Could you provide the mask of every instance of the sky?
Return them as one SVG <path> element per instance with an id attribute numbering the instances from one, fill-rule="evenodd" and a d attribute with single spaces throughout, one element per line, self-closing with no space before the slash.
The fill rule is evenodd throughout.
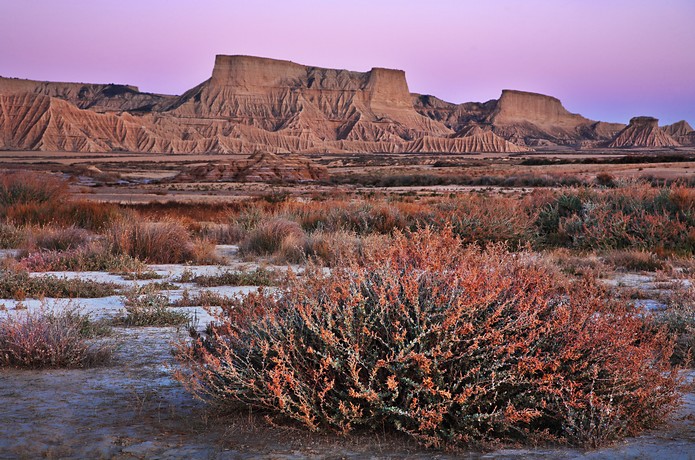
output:
<path id="1" fill-rule="evenodd" d="M 533 91 L 558 97 L 568 110 L 596 120 L 626 122 L 633 116 L 649 114 L 668 124 L 685 118 L 695 125 L 695 0 L 283 0 L 0 0 L 0 76 L 41 80 L 134 84 L 144 91 L 178 95 L 210 77 L 216 54 L 243 54 L 289 60 L 306 65 L 364 71 L 378 66 L 405 70 L 411 92 L 430 94 L 451 102 L 484 101 L 499 97 L 502 89 Z"/>

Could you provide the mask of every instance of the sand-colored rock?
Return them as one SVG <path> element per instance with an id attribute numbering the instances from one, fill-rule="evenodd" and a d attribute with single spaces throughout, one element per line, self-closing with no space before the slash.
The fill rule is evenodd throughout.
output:
<path id="1" fill-rule="evenodd" d="M 47 82 L 0 77 L 0 94 L 5 95 L 27 93 L 48 96 L 67 101 L 80 108 L 93 110 L 98 112 L 143 111 L 159 110 L 165 108 L 175 101 L 178 97 L 139 92 L 137 86 L 113 84 L 93 84 L 77 83 Z"/>
<path id="2" fill-rule="evenodd" d="M 183 171 L 172 180 L 178 182 L 205 181 L 262 182 L 307 182 L 325 180 L 329 177 L 326 167 L 317 164 L 309 159 L 295 155 L 277 155 L 265 152 L 258 152 L 243 160 L 214 163 L 209 163 L 204 165 L 194 166 Z"/>
<path id="3" fill-rule="evenodd" d="M 556 97 L 505 89 L 500 99 L 481 103 L 452 104 L 432 96 L 410 94 L 404 72 L 376 67 L 366 73 L 306 66 L 287 61 L 245 56 L 217 56 L 211 77 L 179 97 L 141 93 L 133 86 L 45 82 L 0 78 L 0 149 L 94 152 L 127 151 L 150 153 L 232 153 L 251 154 L 259 151 L 277 154 L 291 153 L 431 153 L 518 152 L 534 147 L 571 146 L 577 148 L 606 147 L 626 125 L 593 121 L 567 111 Z M 682 133 L 687 127 L 674 125 L 674 135 L 686 146 L 691 138 L 695 145 L 695 133 Z M 658 136 L 655 145 L 673 145 Z"/>
<path id="4" fill-rule="evenodd" d="M 658 126 L 658 119 L 644 116 L 631 118 L 629 125 L 619 133 L 609 146 L 613 148 L 647 147 L 652 148 L 677 147 L 681 145 Z"/>
<path id="5" fill-rule="evenodd" d="M 695 131 L 687 121 L 682 120 L 673 124 L 662 127 L 662 130 L 680 144 L 684 146 L 695 146 Z"/>
<path id="6" fill-rule="evenodd" d="M 569 112 L 565 109 L 557 98 L 540 94 L 509 90 L 504 90 L 499 100 L 493 100 L 483 103 L 451 104 L 431 96 L 414 95 L 413 100 L 418 112 L 442 123 L 457 132 L 461 131 L 472 125 L 488 126 L 497 135 L 520 146 L 544 146 L 563 145 L 578 146 L 583 142 L 590 141 L 597 146 L 610 141 L 626 125 L 615 123 L 597 122 Z"/>

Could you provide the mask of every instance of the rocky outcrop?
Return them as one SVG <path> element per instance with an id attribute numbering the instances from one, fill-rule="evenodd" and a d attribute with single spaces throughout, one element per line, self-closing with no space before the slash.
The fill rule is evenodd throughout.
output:
<path id="1" fill-rule="evenodd" d="M 629 125 L 619 133 L 616 137 L 608 146 L 612 148 L 622 148 L 639 147 L 652 148 L 677 147 L 681 145 L 658 126 L 658 119 L 650 117 L 643 116 L 631 118 Z"/>
<path id="2" fill-rule="evenodd" d="M 306 182 L 327 180 L 329 176 L 325 167 L 317 164 L 309 159 L 293 155 L 277 155 L 270 153 L 264 153 L 256 152 L 247 159 L 243 160 L 215 163 L 210 163 L 189 168 L 183 171 L 174 178 L 173 182 L 190 182 L 195 181 L 222 182 L 226 181 L 239 182 Z"/>
<path id="3" fill-rule="evenodd" d="M 0 78 L 0 149 L 77 151 L 92 152 L 127 151 L 153 153 L 226 153 L 249 154 L 260 151 L 276 154 L 295 153 L 433 153 L 516 152 L 559 145 L 583 148 L 606 147 L 626 125 L 593 121 L 567 111 L 558 99 L 540 94 L 505 90 L 499 99 L 481 103 L 452 104 L 432 96 L 410 94 L 403 71 L 379 68 L 361 72 L 304 66 L 293 62 L 245 56 L 217 56 L 211 77 L 179 97 L 142 93 L 132 86 L 45 82 Z M 695 135 L 683 126 L 673 126 L 673 134 L 685 146 Z M 672 146 L 657 132 L 646 144 Z M 616 140 L 615 145 L 629 145 L 630 140 Z M 637 135 L 636 146 L 644 142 Z"/>
<path id="4" fill-rule="evenodd" d="M 0 94 L 5 95 L 27 93 L 48 96 L 67 101 L 79 108 L 93 110 L 99 112 L 109 112 L 136 111 L 140 112 L 164 109 L 173 103 L 178 97 L 138 92 L 138 88 L 130 85 L 45 82 L 0 77 Z"/>
<path id="5" fill-rule="evenodd" d="M 662 127 L 662 130 L 680 144 L 684 146 L 695 146 L 695 131 L 686 120 L 682 120 L 673 124 Z"/>
<path id="6" fill-rule="evenodd" d="M 488 126 L 496 135 L 520 146 L 542 146 L 565 145 L 579 147 L 581 143 L 590 142 L 597 146 L 610 141 L 626 125 L 613 123 L 597 122 L 569 112 L 565 109 L 557 98 L 540 94 L 504 89 L 499 100 L 492 100 L 485 103 L 477 103 L 451 104 L 431 96 L 414 95 L 413 99 L 416 110 L 420 113 L 441 122 L 458 133 L 473 125 Z"/>

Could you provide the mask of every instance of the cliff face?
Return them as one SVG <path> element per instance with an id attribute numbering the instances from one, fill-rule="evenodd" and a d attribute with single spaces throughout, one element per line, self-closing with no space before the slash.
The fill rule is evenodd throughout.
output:
<path id="1" fill-rule="evenodd" d="M 665 132 L 658 126 L 658 119 L 645 116 L 632 118 L 629 125 L 619 133 L 610 145 L 610 147 L 617 148 L 640 147 L 660 148 L 665 147 L 677 147 L 681 145 Z"/>
<path id="2" fill-rule="evenodd" d="M 521 152 L 537 146 L 567 145 L 579 148 L 607 146 L 626 125 L 593 121 L 567 111 L 557 98 L 532 93 L 504 90 L 500 99 L 481 103 L 452 104 L 430 96 L 410 94 L 404 72 L 377 67 L 367 72 L 356 72 L 299 65 L 293 62 L 245 56 L 217 56 L 211 77 L 179 97 L 142 93 L 132 86 L 45 82 L 0 78 L 0 149 L 57 150 L 103 152 L 118 150 L 153 153 L 274 153 L 409 152 L 418 153 Z M 675 141 L 657 127 L 652 140 L 643 140 L 641 135 L 625 135 L 615 141 L 616 146 L 638 145 L 671 146 Z M 695 137 L 688 123 L 668 128 L 684 145 Z"/>
<path id="3" fill-rule="evenodd" d="M 406 142 L 427 135 L 447 135 L 452 132 L 443 125 L 419 114 L 413 108 L 404 73 L 396 70 L 376 69 L 363 73 L 303 66 L 290 62 L 243 56 L 218 56 L 211 79 L 183 95 L 168 114 L 180 118 L 202 117 L 207 118 L 225 118 L 238 124 L 293 136 L 304 136 L 319 149 L 324 141 Z"/>

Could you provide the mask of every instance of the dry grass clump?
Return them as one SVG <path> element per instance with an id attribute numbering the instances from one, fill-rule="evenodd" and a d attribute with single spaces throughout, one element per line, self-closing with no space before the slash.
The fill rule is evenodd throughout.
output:
<path id="1" fill-rule="evenodd" d="M 172 310 L 169 308 L 170 304 L 168 296 L 158 291 L 156 287 L 150 284 L 140 287 L 135 287 L 125 294 L 123 298 L 126 314 L 113 320 L 114 325 L 126 326 L 145 327 L 180 326 L 187 324 L 191 319 L 188 313 Z"/>
<path id="2" fill-rule="evenodd" d="M 68 251 L 83 246 L 93 239 L 94 235 L 89 231 L 73 226 L 67 227 L 40 227 L 32 229 L 31 236 L 25 245 L 28 249 L 35 250 L 60 251 Z"/>
<path id="3" fill-rule="evenodd" d="M 236 271 L 228 270 L 212 275 L 208 275 L 186 276 L 187 282 L 193 282 L 204 287 L 227 286 L 271 286 L 277 283 L 281 276 L 278 272 L 260 267 L 250 271 Z"/>
<path id="4" fill-rule="evenodd" d="M 316 231 L 307 236 L 306 249 L 306 257 L 314 261 L 325 264 L 329 266 L 339 266 L 343 260 L 357 260 L 362 261 L 371 254 L 377 251 L 387 248 L 390 242 L 390 237 L 386 235 L 368 235 L 360 236 L 353 232 L 343 231 Z"/>
<path id="5" fill-rule="evenodd" d="M 301 262 L 304 258 L 304 247 L 306 236 L 300 225 L 296 222 L 281 218 L 272 218 L 268 220 L 260 222 L 240 243 L 240 252 L 244 255 L 257 255 L 266 256 L 275 255 L 279 259 L 292 262 Z"/>
<path id="6" fill-rule="evenodd" d="M 0 217 L 17 225 L 50 225 L 75 226 L 95 231 L 101 230 L 121 215 L 121 211 L 114 205 L 81 201 L 71 201 L 69 197 L 67 183 L 51 175 L 32 172 L 0 173 Z"/>
<path id="7" fill-rule="evenodd" d="M 656 254 L 652 252 L 641 250 L 615 250 L 607 253 L 604 257 L 605 262 L 617 269 L 632 271 L 640 271 L 655 272 L 659 270 L 663 270 L 667 266 L 667 262 L 661 258 Z"/>
<path id="8" fill-rule="evenodd" d="M 272 292 L 258 291 L 220 309 L 207 334 L 181 344 L 179 358 L 185 369 L 177 377 L 194 393 L 221 407 L 244 405 L 299 422 L 312 430 L 329 429 L 344 433 L 357 429 L 397 429 L 428 445 L 456 444 L 505 440 L 530 442 L 561 441 L 590 447 L 633 434 L 661 422 L 678 401 L 677 376 L 668 363 L 672 348 L 664 333 L 647 331 L 645 318 L 625 302 L 613 300 L 591 279 L 571 283 L 524 252 L 513 254 L 495 244 L 484 250 L 473 247 L 465 248 L 449 228 L 439 232 L 427 229 L 413 233 L 396 235 L 390 248 L 371 254 L 363 264 L 349 258 L 329 272 L 310 265 L 301 278 L 290 276 L 284 285 Z"/>
<path id="9" fill-rule="evenodd" d="M 54 204 L 67 198 L 67 184 L 51 175 L 39 174 L 31 172 L 20 171 L 0 174 L 0 209 L 6 212 L 14 206 L 42 204 L 49 203 Z"/>
<path id="10" fill-rule="evenodd" d="M 35 312 L 23 312 L 17 315 L 0 318 L 0 367 L 37 368 L 80 368 L 106 364 L 110 359 L 112 350 L 110 346 L 91 340 L 97 331 L 103 333 L 104 329 L 96 324 L 87 316 L 74 309 L 56 312 L 43 310 Z"/>
<path id="11" fill-rule="evenodd" d="M 11 224 L 0 223 L 0 249 L 16 249 L 22 246 L 26 239 L 26 231 Z"/>
<path id="12" fill-rule="evenodd" d="M 179 263 L 192 262 L 209 263 L 215 260 L 214 247 L 211 243 L 193 240 L 189 232 L 181 222 L 174 220 L 167 220 L 158 222 L 140 221 L 120 221 L 111 226 L 107 234 L 108 246 L 113 254 L 123 254 L 150 263 Z"/>
<path id="13" fill-rule="evenodd" d="M 143 271 L 145 267 L 144 263 L 126 254 L 114 254 L 103 241 L 94 241 L 77 248 L 64 251 L 39 251 L 30 253 L 19 260 L 19 265 L 27 270 L 39 272 L 52 271 L 89 271 L 130 272 Z"/>

